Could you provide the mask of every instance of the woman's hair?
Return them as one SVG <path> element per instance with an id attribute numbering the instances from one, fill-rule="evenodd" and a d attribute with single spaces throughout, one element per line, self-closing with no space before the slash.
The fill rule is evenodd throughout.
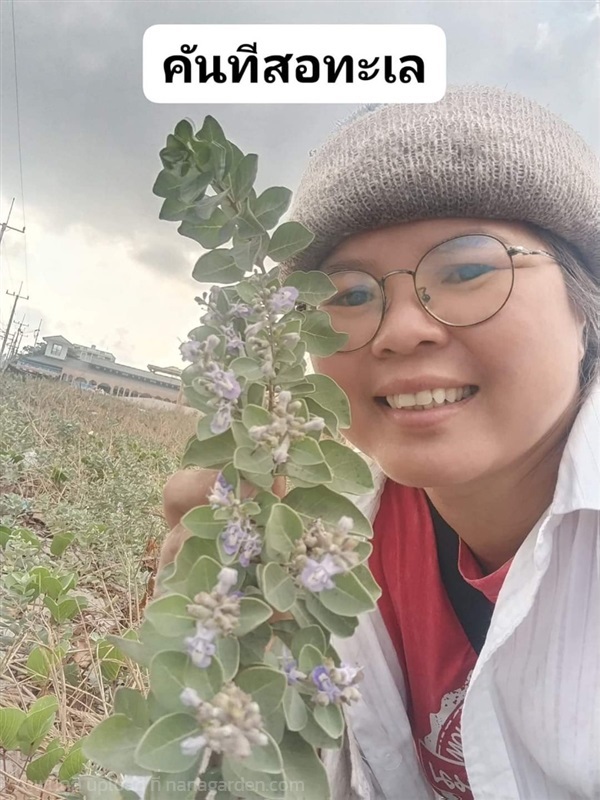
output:
<path id="1" fill-rule="evenodd" d="M 542 239 L 555 257 L 562 270 L 566 288 L 571 305 L 574 311 L 584 318 L 583 340 L 584 354 L 579 371 L 580 393 L 577 406 L 581 406 L 589 395 L 594 383 L 600 379 L 600 283 L 595 280 L 584 266 L 584 260 L 576 248 L 557 235 L 530 223 L 528 227 Z"/>

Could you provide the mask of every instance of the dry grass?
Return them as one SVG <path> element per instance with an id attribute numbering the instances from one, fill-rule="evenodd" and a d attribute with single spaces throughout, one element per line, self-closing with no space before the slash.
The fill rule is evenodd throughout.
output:
<path id="1" fill-rule="evenodd" d="M 17 706 L 26 711 L 38 697 L 55 694 L 59 707 L 52 736 L 68 747 L 84 735 L 110 711 L 117 686 L 144 687 L 144 673 L 128 660 L 113 679 L 105 674 L 98 653 L 98 641 L 110 633 L 120 635 L 138 625 L 154 575 L 160 544 L 167 530 L 161 512 L 162 485 L 177 467 L 186 440 L 194 432 L 195 416 L 172 410 L 143 408 L 112 397 L 83 392 L 71 386 L 38 379 L 21 380 L 4 376 L 0 378 L 0 524 L 28 529 L 36 535 L 40 547 L 8 543 L 0 578 L 0 690 L 2 706 Z M 77 572 L 78 583 L 71 593 L 86 598 L 88 606 L 70 621 L 56 624 L 40 597 L 27 603 L 15 588 L 15 581 L 38 566 L 44 566 L 58 574 Z M 57 797 L 64 788 L 50 778 L 42 790 L 25 779 L 27 760 L 18 752 L 4 753 L 0 748 L 0 796 L 22 800 Z M 47 679 L 34 678 L 26 662 L 35 646 L 55 648 L 63 644 L 65 655 L 50 669 Z M 74 533 L 74 541 L 60 557 L 49 553 L 53 536 L 65 532 Z"/>

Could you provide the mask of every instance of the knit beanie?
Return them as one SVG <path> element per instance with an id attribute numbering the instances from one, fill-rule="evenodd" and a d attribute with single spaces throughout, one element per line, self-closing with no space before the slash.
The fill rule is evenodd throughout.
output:
<path id="1" fill-rule="evenodd" d="M 560 236 L 578 251 L 587 270 L 600 282 L 600 165 L 597 157 L 579 134 L 558 117 L 531 99 L 496 88 L 479 86 L 455 86 L 436 104 L 391 104 L 360 114 L 339 129 L 312 155 L 290 209 L 289 219 L 303 223 L 316 237 L 304 252 L 282 264 L 280 275 L 283 279 L 293 271 L 316 269 L 329 252 L 346 236 L 396 223 L 435 218 L 489 218 L 533 223 Z"/>

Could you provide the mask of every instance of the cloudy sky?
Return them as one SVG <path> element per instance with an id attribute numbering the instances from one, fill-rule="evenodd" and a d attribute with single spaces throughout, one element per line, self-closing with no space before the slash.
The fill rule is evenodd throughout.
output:
<path id="1" fill-rule="evenodd" d="M 31 333 L 42 322 L 41 336 L 61 334 L 73 341 L 112 351 L 119 361 L 135 366 L 180 364 L 177 345 L 197 323 L 200 310 L 192 298 L 205 289 L 189 277 L 200 247 L 176 233 L 177 224 L 158 220 L 160 201 L 150 190 L 160 166 L 158 152 L 178 119 L 190 117 L 200 124 L 207 113 L 218 118 L 231 141 L 260 156 L 258 191 L 275 184 L 295 189 L 310 151 L 357 107 L 346 105 L 161 105 L 147 101 L 142 92 L 142 36 L 154 24 L 277 23 L 365 24 L 384 23 L 428 23 L 442 26 L 448 41 L 448 83 L 479 83 L 505 87 L 536 99 L 567 120 L 600 153 L 600 3 L 574 0 L 512 2 L 508 0 L 417 2 L 309 2 L 187 2 L 151 0 L 0 0 L 2 47 L 2 90 L 0 221 L 4 221 L 13 195 L 16 199 L 10 225 L 28 228 L 24 236 L 8 230 L 3 239 L 0 273 L 0 331 L 6 326 L 12 300 L 5 291 L 17 291 L 22 280 L 27 300 L 20 301 L 15 320 L 25 319 Z M 21 155 L 19 159 L 16 83 L 20 111 Z M 17 68 L 15 82 L 14 34 Z"/>

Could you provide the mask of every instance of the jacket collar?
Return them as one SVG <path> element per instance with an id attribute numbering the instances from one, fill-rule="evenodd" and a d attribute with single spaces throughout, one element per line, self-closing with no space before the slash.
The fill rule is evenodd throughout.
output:
<path id="1" fill-rule="evenodd" d="M 593 389 L 580 410 L 573 424 L 561 459 L 554 497 L 550 510 L 554 514 L 563 514 L 582 509 L 600 510 L 600 380 L 594 384 Z"/>

